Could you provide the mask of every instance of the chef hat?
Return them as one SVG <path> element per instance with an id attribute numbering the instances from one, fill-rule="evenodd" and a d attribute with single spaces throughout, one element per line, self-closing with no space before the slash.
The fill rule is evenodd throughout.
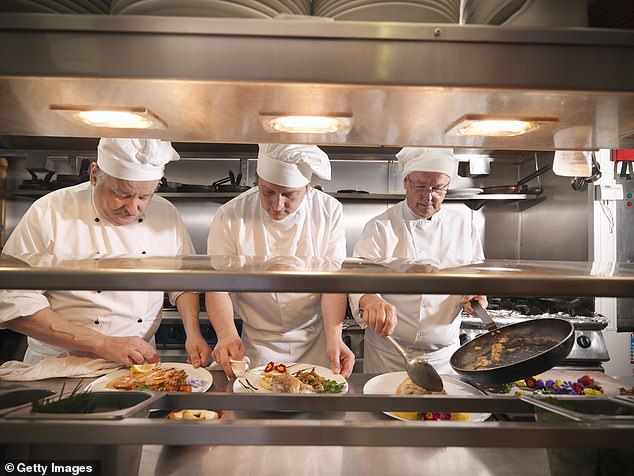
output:
<path id="1" fill-rule="evenodd" d="M 309 183 L 313 172 L 323 179 L 330 180 L 331 176 L 330 163 L 327 154 L 316 146 L 312 145 L 260 144 L 257 165 L 257 175 L 267 181 L 281 186 L 294 188 L 303 186 Z"/>
<path id="2" fill-rule="evenodd" d="M 457 163 L 453 154 L 453 149 L 433 148 L 426 148 L 406 147 L 400 150 L 396 155 L 403 179 L 412 172 L 420 171 L 421 172 L 432 172 L 443 173 L 451 178 L 455 175 L 457 167 Z"/>
<path id="3" fill-rule="evenodd" d="M 165 164 L 171 161 L 179 160 L 179 156 L 170 143 L 155 139 L 103 138 L 99 141 L 97 163 L 100 168 L 109 175 L 120 179 L 132 181 L 141 181 L 160 180 L 163 175 Z"/>

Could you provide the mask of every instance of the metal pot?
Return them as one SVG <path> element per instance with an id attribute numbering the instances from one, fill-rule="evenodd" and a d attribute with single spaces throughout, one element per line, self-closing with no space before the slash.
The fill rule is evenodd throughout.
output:
<path id="1" fill-rule="evenodd" d="M 538 318 L 501 327 L 483 334 L 464 344 L 451 356 L 450 363 L 453 369 L 466 378 L 482 384 L 493 384 L 508 383 L 541 373 L 559 364 L 570 352 L 574 344 L 574 327 L 568 320 L 553 318 Z M 494 343 L 499 345 L 502 340 L 503 349 L 499 353 L 499 360 L 493 360 L 492 351 Z M 478 366 L 478 362 L 484 362 L 483 358 L 491 364 Z"/>
<path id="2" fill-rule="evenodd" d="M 533 179 L 543 174 L 552 168 L 552 164 L 548 164 L 543 167 L 539 169 L 527 176 L 519 180 L 515 185 L 503 186 L 498 186 L 484 187 L 482 193 L 485 194 L 504 194 L 527 193 L 528 189 L 527 183 Z"/>

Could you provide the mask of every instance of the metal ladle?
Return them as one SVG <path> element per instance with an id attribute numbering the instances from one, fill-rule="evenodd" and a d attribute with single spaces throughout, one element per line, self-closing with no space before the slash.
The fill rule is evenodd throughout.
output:
<path id="1" fill-rule="evenodd" d="M 444 388 L 442 380 L 434 367 L 422 356 L 418 356 L 410 359 L 406 352 L 402 347 L 395 339 L 388 335 L 384 338 L 393 345 L 402 356 L 406 363 L 406 370 L 409 377 L 416 386 L 435 392 L 441 392 Z M 360 325 L 362 329 L 366 329 L 368 326 L 363 316 L 364 310 L 359 308 L 358 313 L 361 320 Z"/>
<path id="2" fill-rule="evenodd" d="M 406 363 L 406 370 L 409 377 L 416 386 L 435 392 L 441 392 L 444 388 L 442 380 L 434 367 L 422 356 L 417 356 L 410 359 L 404 349 L 390 336 L 385 336 L 385 339 L 393 345 L 397 349 L 404 359 Z"/>

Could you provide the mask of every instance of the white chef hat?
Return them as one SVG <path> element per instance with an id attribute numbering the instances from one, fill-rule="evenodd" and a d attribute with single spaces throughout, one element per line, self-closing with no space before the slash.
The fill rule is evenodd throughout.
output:
<path id="1" fill-rule="evenodd" d="M 166 163 L 180 159 L 179 154 L 172 148 L 171 143 L 155 139 L 102 138 L 99 143 L 97 161 L 99 168 L 109 175 L 123 180 L 138 181 L 161 180 Z"/>
<path id="2" fill-rule="evenodd" d="M 323 179 L 330 180 L 331 176 L 330 162 L 326 153 L 316 146 L 312 145 L 260 144 L 257 165 L 257 175 L 267 181 L 285 187 L 301 187 L 309 183 L 313 172 Z"/>
<path id="3" fill-rule="evenodd" d="M 401 173 L 403 179 L 412 172 L 420 171 L 421 172 L 433 172 L 442 173 L 452 178 L 455 174 L 457 170 L 457 162 L 453 154 L 453 149 L 443 148 L 428 148 L 406 147 L 400 150 L 396 155 Z"/>

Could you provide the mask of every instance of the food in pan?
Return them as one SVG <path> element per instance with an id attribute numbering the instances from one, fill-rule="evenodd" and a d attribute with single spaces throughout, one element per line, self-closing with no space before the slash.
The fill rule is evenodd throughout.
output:
<path id="1" fill-rule="evenodd" d="M 172 368 L 158 368 L 144 372 L 131 372 L 110 382 L 105 387 L 117 390 L 141 390 L 164 391 L 192 392 L 192 388 L 187 381 L 187 374 L 185 370 Z"/>
<path id="2" fill-rule="evenodd" d="M 482 370 L 516 363 L 535 356 L 546 351 L 559 343 L 557 339 L 546 336 L 514 336 L 510 337 L 502 335 L 494 331 L 492 334 L 493 340 L 489 342 L 473 347 L 473 350 L 479 354 L 474 356 L 474 360 L 464 365 L 464 370 Z"/>
<path id="3" fill-rule="evenodd" d="M 173 411 L 168 414 L 167 418 L 173 420 L 214 420 L 220 418 L 220 413 L 215 411 L 207 410 L 180 410 L 176 411 Z"/>
<path id="4" fill-rule="evenodd" d="M 278 393 L 342 393 L 345 384 L 328 379 L 320 375 L 315 371 L 315 367 L 300 369 L 292 373 L 288 371 L 288 367 L 284 364 L 277 364 L 273 362 L 269 362 L 261 374 L 260 384 L 262 388 Z"/>
<path id="5" fill-rule="evenodd" d="M 466 421 L 471 419 L 468 413 L 456 412 L 393 412 L 393 414 L 401 418 L 409 420 L 421 420 L 425 421 L 440 420 L 450 420 L 457 421 L 459 420 Z M 426 395 L 439 395 L 446 394 L 445 390 L 438 392 L 434 392 L 416 385 L 408 377 L 400 383 L 396 390 L 396 394 L 401 395 L 415 395 L 419 394 Z"/>

